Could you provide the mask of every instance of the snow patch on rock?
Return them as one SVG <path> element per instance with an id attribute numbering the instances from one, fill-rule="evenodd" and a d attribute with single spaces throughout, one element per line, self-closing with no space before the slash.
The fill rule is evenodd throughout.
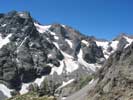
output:
<path id="1" fill-rule="evenodd" d="M 107 50 L 108 46 L 108 44 L 109 42 L 100 41 L 96 41 L 97 46 L 101 46 L 104 50 Z"/>
<path id="2" fill-rule="evenodd" d="M 119 41 L 115 40 L 116 41 L 112 41 L 111 44 L 110 44 L 114 51 L 117 49 L 117 44 L 118 46 Z"/>
<path id="3" fill-rule="evenodd" d="M 59 49 L 60 49 L 58 43 L 54 42 L 52 43 Z"/>
<path id="4" fill-rule="evenodd" d="M 34 83 L 38 85 L 39 87 L 45 78 L 45 76 L 40 77 L 42 78 L 35 78 L 37 79 L 33 82 L 27 83 L 22 83 L 22 86 L 20 92 L 19 90 L 20 94 L 24 94 L 28 92 L 28 88 L 30 84 L 34 84 Z"/>
<path id="5" fill-rule="evenodd" d="M 53 36 L 57 34 L 53 33 L 55 32 L 49 31 L 52 36 L 53 34 Z"/>
<path id="6" fill-rule="evenodd" d="M 84 66 L 89 70 L 91 70 L 95 72 L 97 68 L 100 68 L 102 66 L 98 64 L 90 64 L 85 61 L 82 57 L 83 53 L 82 49 L 80 49 L 78 56 L 77 54 L 78 58 L 78 62 L 82 65 Z"/>
<path id="7" fill-rule="evenodd" d="M 38 31 L 38 32 L 43 33 L 47 31 L 48 31 L 48 29 L 52 26 L 50 25 L 43 25 L 45 26 L 41 25 L 40 25 L 36 23 L 34 23 L 35 26 Z"/>
<path id="8" fill-rule="evenodd" d="M 65 40 L 69 45 L 71 49 L 73 46 L 73 42 L 72 44 L 71 40 L 65 39 Z"/>
<path id="9" fill-rule="evenodd" d="M 50 74 L 53 75 L 55 71 L 58 75 L 61 75 L 63 71 L 64 65 L 64 61 L 60 61 L 60 66 L 58 67 L 53 66 L 52 70 Z"/>
<path id="10" fill-rule="evenodd" d="M 128 37 L 124 36 L 125 40 L 126 39 L 129 44 L 131 44 L 133 41 L 133 39 L 132 39 Z"/>
<path id="11" fill-rule="evenodd" d="M 59 40 L 59 37 L 58 36 L 54 36 L 54 39 Z"/>
<path id="12" fill-rule="evenodd" d="M 88 42 L 85 40 L 80 41 L 85 44 L 87 46 L 89 46 L 89 42 Z"/>
<path id="13" fill-rule="evenodd" d="M 10 42 L 9 38 L 13 35 L 11 34 L 10 34 L 3 39 L 0 33 L 0 48 L 1 48 L 5 45 Z"/>
<path id="14" fill-rule="evenodd" d="M 67 26 L 62 24 L 60 25 L 63 25 L 61 26 L 65 28 Z"/>
<path id="15" fill-rule="evenodd" d="M 62 53 L 64 56 L 64 64 L 66 65 L 64 65 L 66 68 L 67 73 L 70 73 L 78 69 L 79 66 L 77 61 L 74 61 L 74 58 L 66 53 L 62 51 Z"/>
<path id="16" fill-rule="evenodd" d="M 63 73 L 63 69 L 67 71 L 66 72 L 66 73 L 70 73 L 78 69 L 79 67 L 78 62 L 74 60 L 74 58 L 70 55 L 62 51 L 60 52 L 63 54 L 64 58 L 61 62 L 60 60 L 60 66 L 58 67 L 56 67 L 53 65 L 51 73 L 51 75 L 54 74 L 55 71 L 58 75 L 61 75 Z M 66 69 L 64 69 L 64 68 L 65 68 Z"/>
<path id="17" fill-rule="evenodd" d="M 75 81 L 75 79 L 70 79 L 70 80 L 66 82 L 64 80 L 61 86 L 57 88 L 57 90 L 56 91 L 66 86 Z"/>
<path id="18" fill-rule="evenodd" d="M 38 78 L 33 82 L 35 83 L 40 87 L 42 82 L 44 81 L 45 77 L 45 76 L 40 77 L 42 78 Z"/>
<path id="19" fill-rule="evenodd" d="M 20 92 L 19 90 L 20 94 L 24 94 L 28 92 L 28 88 L 30 84 L 33 84 L 31 83 L 22 83 L 22 86 Z"/>
<path id="20" fill-rule="evenodd" d="M 4 27 L 8 24 L 4 24 L 2 25 L 0 26 L 3 27 Z"/>
<path id="21" fill-rule="evenodd" d="M 10 92 L 14 90 L 7 88 L 8 87 L 3 84 L 0 84 L 0 91 L 2 91 L 2 93 L 6 96 L 10 98 L 11 96 Z"/>
<path id="22" fill-rule="evenodd" d="M 124 37 L 127 41 L 128 43 L 125 47 L 125 48 L 129 46 L 133 41 L 133 39 L 132 39 L 128 37 L 124 36 Z"/>
<path id="23" fill-rule="evenodd" d="M 105 58 L 107 59 L 108 58 L 110 54 L 107 50 L 109 46 L 108 44 L 110 43 L 106 41 L 95 41 L 97 45 L 98 46 L 102 47 L 103 53 Z"/>
<path id="24" fill-rule="evenodd" d="M 18 53 L 21 47 L 27 39 L 28 37 L 29 36 L 25 37 L 24 39 L 17 48 L 17 51 L 16 52 Z"/>

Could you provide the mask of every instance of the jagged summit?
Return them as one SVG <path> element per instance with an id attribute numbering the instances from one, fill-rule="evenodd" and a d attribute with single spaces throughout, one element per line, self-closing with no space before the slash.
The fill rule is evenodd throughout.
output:
<path id="1" fill-rule="evenodd" d="M 122 38 L 127 38 L 125 37 L 130 38 L 132 39 L 133 37 L 133 35 L 129 35 L 125 33 L 121 33 L 114 39 L 112 40 L 120 40 Z"/>

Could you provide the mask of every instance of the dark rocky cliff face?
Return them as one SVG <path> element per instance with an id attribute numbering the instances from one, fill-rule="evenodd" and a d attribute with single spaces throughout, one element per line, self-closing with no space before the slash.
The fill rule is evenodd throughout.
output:
<path id="1" fill-rule="evenodd" d="M 89 91 L 89 95 L 88 100 L 132 100 L 133 98 L 133 42 L 129 47 L 117 51 L 109 57 L 105 64 L 99 71 L 96 78 L 100 79 L 99 80 L 95 87 Z"/>
<path id="2" fill-rule="evenodd" d="M 60 65 L 58 60 L 62 60 L 63 58 L 62 54 L 61 53 L 51 42 L 46 39 L 46 36 L 41 34 L 37 31 L 32 18 L 31 17 L 29 13 L 25 12 L 19 13 L 15 11 L 12 12 L 7 13 L 9 14 L 4 14 L 0 19 L 0 24 L 3 25 L 5 24 L 5 26 L 1 26 L 0 28 L 0 32 L 3 38 L 9 35 L 9 34 L 13 35 L 10 37 L 10 43 L 7 43 L 9 44 L 3 46 L 0 50 L 0 80 L 7 84 L 8 87 L 13 89 L 14 88 L 19 90 L 21 87 L 21 83 L 25 83 L 30 82 L 34 80 L 38 77 L 40 77 L 43 75 L 49 74 L 51 71 L 51 67 L 45 64 L 51 62 L 56 66 L 58 67 Z M 56 56 L 54 59 L 48 59 L 47 54 L 52 51 L 53 49 Z"/>
<path id="3" fill-rule="evenodd" d="M 99 58 L 104 58 L 103 52 L 101 47 L 98 47 L 94 41 L 90 41 L 90 43 L 88 47 L 84 47 L 83 50 L 83 58 L 86 62 L 90 63 L 94 63 L 98 62 Z M 99 60 L 99 62 L 100 62 L 100 61 Z"/>

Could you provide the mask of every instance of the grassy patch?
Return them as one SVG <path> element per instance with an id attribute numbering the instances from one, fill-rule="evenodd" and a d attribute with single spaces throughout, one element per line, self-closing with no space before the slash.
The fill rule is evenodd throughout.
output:
<path id="1" fill-rule="evenodd" d="M 29 92 L 29 93 L 22 95 L 18 95 L 8 99 L 6 100 L 57 100 L 52 96 L 48 97 L 50 96 L 46 96 L 38 97 L 37 93 L 33 92 Z"/>

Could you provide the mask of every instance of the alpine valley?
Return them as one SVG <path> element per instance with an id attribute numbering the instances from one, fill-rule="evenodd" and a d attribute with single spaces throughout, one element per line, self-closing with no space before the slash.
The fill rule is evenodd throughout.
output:
<path id="1" fill-rule="evenodd" d="M 0 14 L 0 100 L 6 100 L 4 99 L 13 100 L 133 100 L 133 41 L 133 37 L 123 33 L 121 34 L 111 41 L 106 40 L 102 39 L 98 39 L 92 36 L 87 36 L 72 28 L 66 25 L 60 24 L 42 25 L 32 17 L 29 12 L 22 12 L 12 11 L 5 14 Z"/>

